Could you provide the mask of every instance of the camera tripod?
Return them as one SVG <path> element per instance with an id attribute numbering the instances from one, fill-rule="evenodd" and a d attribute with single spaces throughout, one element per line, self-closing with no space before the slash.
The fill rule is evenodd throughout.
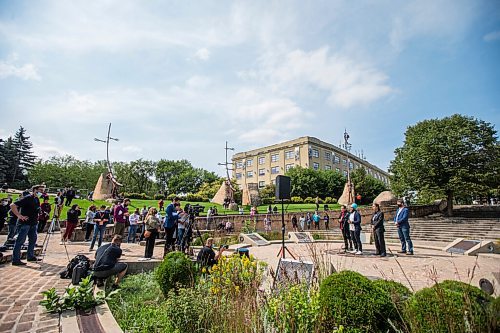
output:
<path id="1" fill-rule="evenodd" d="M 60 214 L 59 207 L 56 206 L 53 217 L 46 234 L 44 239 L 42 243 L 42 248 L 40 265 L 43 264 L 46 254 L 50 240 L 51 235 L 57 231 L 61 232 L 61 230 L 59 222 L 59 218 Z M 68 261 L 70 261 L 68 250 L 67 249 L 65 241 L 63 244 L 65 249 L 65 251 Z M 40 268 L 41 270 L 41 265 Z"/>

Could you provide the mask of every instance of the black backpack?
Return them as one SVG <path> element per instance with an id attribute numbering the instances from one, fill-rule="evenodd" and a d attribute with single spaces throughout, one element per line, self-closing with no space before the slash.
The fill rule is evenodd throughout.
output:
<path id="1" fill-rule="evenodd" d="M 84 268 L 86 268 L 87 273 L 90 267 L 90 259 L 83 255 L 78 255 L 71 259 L 70 261 L 67 265 L 66 269 L 64 271 L 60 272 L 60 277 L 63 279 L 71 279 L 73 275 L 73 271 L 75 267 L 79 264 L 82 264 Z"/>

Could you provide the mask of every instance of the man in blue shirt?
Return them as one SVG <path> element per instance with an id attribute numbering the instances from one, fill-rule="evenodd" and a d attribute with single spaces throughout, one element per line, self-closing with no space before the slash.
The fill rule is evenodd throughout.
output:
<path id="1" fill-rule="evenodd" d="M 165 210 L 166 214 L 164 221 L 165 235 L 165 239 L 164 256 L 170 251 L 174 250 L 175 240 L 174 235 L 179 217 L 177 211 L 180 210 L 180 200 L 178 197 L 174 197 L 173 201 L 169 204 Z"/>
<path id="2" fill-rule="evenodd" d="M 408 219 L 409 217 L 409 212 L 407 207 L 405 207 L 402 198 L 397 200 L 398 209 L 394 218 L 394 221 L 398 229 L 398 235 L 402 246 L 402 250 L 397 253 L 405 253 L 408 255 L 414 255 L 413 249 L 413 245 L 410 236 L 410 227 Z"/>

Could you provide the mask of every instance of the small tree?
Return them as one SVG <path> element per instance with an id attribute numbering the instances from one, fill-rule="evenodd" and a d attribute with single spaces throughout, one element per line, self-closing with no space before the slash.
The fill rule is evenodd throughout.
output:
<path id="1" fill-rule="evenodd" d="M 413 190 L 418 191 L 420 195 L 430 197 L 446 197 L 448 205 L 448 215 L 452 215 L 454 195 L 463 194 L 486 193 L 490 188 L 498 188 L 500 168 L 500 147 L 494 126 L 481 120 L 460 115 L 455 115 L 441 119 L 426 120 L 409 127 L 406 132 L 404 145 L 395 151 L 395 159 L 391 162 L 390 171 L 393 175 L 391 186 L 398 195 Z"/>

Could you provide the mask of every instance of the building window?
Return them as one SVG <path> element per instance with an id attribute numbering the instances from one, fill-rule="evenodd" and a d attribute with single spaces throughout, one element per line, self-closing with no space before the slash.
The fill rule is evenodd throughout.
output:
<path id="1" fill-rule="evenodd" d="M 294 157 L 294 151 L 286 151 L 285 154 L 285 159 L 293 159 Z"/>
<path id="2" fill-rule="evenodd" d="M 237 161 L 236 164 L 236 168 L 239 169 L 243 168 L 243 164 L 242 161 Z"/>
<path id="3" fill-rule="evenodd" d="M 340 164 L 340 160 L 339 156 L 334 156 L 334 161 L 336 164 Z"/>
<path id="4" fill-rule="evenodd" d="M 332 170 L 332 166 L 330 165 L 325 165 L 325 170 Z"/>
<path id="5" fill-rule="evenodd" d="M 331 159 L 331 152 L 326 151 L 325 150 L 324 155 L 325 160 L 326 160 L 330 161 Z"/>
<path id="6" fill-rule="evenodd" d="M 241 179 L 242 178 L 242 174 L 240 173 L 236 173 L 235 177 L 236 175 L 236 179 Z"/>
<path id="7" fill-rule="evenodd" d="M 314 162 L 313 165 L 313 169 L 315 170 L 319 170 L 319 163 Z"/>
<path id="8" fill-rule="evenodd" d="M 344 165 L 347 165 L 347 161 L 348 160 L 344 159 L 342 161 Z"/>
<path id="9" fill-rule="evenodd" d="M 271 184 L 274 185 L 276 184 L 276 180 L 274 178 L 272 181 L 271 179 Z"/>
<path id="10" fill-rule="evenodd" d="M 314 148 L 312 150 L 312 157 L 315 158 L 319 158 L 319 150 Z"/>
<path id="11" fill-rule="evenodd" d="M 343 170 L 343 174 L 346 178 L 347 177 L 347 173 L 348 174 L 346 170 Z"/>
<path id="12" fill-rule="evenodd" d="M 354 166 L 352 162 L 349 162 L 349 169 L 353 169 Z"/>
<path id="13" fill-rule="evenodd" d="M 275 154 L 271 155 L 271 162 L 278 162 L 279 160 L 279 154 Z"/>
<path id="14" fill-rule="evenodd" d="M 295 164 L 287 164 L 285 167 L 285 171 L 287 172 L 288 171 L 295 166 L 293 165 Z"/>
<path id="15" fill-rule="evenodd" d="M 259 176 L 261 176 L 265 175 L 265 169 L 259 169 L 259 174 L 258 172 Z"/>
<path id="16" fill-rule="evenodd" d="M 252 178 L 253 176 L 253 171 L 247 171 L 247 178 Z"/>
<path id="17" fill-rule="evenodd" d="M 259 188 L 261 188 L 265 187 L 265 182 L 263 181 L 259 181 Z"/>
<path id="18" fill-rule="evenodd" d="M 258 159 L 258 163 L 259 165 L 263 165 L 265 162 L 265 157 L 259 157 Z"/>
<path id="19" fill-rule="evenodd" d="M 252 159 L 248 159 L 246 162 L 246 166 L 249 167 L 251 167 L 253 163 L 253 160 Z"/>
<path id="20" fill-rule="evenodd" d="M 279 172 L 279 167 L 272 167 L 271 170 L 271 174 L 278 174 Z"/>

